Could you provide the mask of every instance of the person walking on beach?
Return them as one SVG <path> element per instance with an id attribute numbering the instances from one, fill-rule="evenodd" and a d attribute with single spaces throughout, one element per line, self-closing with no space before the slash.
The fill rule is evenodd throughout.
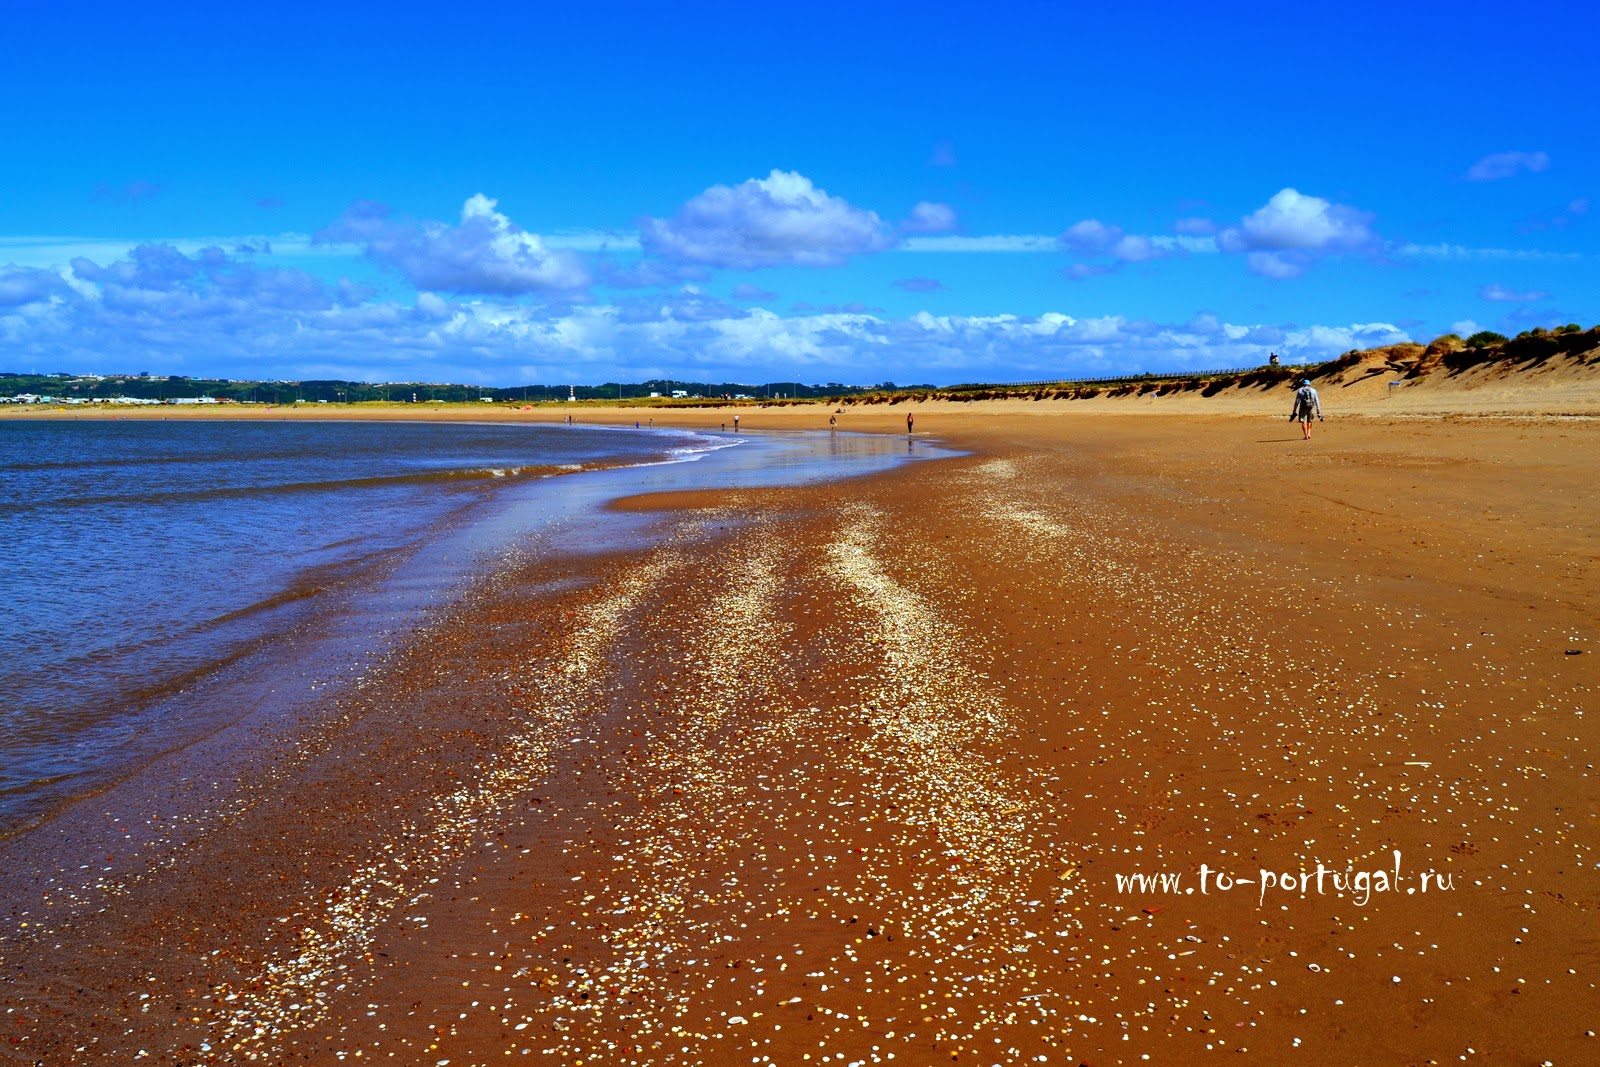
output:
<path id="1" fill-rule="evenodd" d="M 733 417 L 734 432 L 738 432 L 739 429 L 740 415 L 736 413 Z"/>
<path id="2" fill-rule="evenodd" d="M 907 434 L 910 435 L 913 433 L 914 421 L 914 415 L 908 411 L 906 418 Z"/>
<path id="3" fill-rule="evenodd" d="M 837 414 L 830 414 L 830 421 L 829 419 L 830 430 L 836 429 L 837 421 Z"/>
<path id="4" fill-rule="evenodd" d="M 1298 421 L 1301 425 L 1303 441 L 1311 439 L 1311 423 L 1313 418 L 1322 421 L 1323 417 L 1321 411 L 1319 398 L 1309 379 L 1303 379 L 1295 393 L 1294 406 L 1290 416 L 1290 421 Z"/>

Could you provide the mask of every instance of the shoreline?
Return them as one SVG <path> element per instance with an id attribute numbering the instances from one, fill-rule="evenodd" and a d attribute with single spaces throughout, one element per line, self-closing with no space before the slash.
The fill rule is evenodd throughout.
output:
<path id="1" fill-rule="evenodd" d="M 1585 474 L 1597 434 L 1590 421 L 1329 420 L 1308 446 L 1278 417 L 1056 418 L 918 408 L 918 439 L 943 438 L 968 455 L 822 485 L 621 500 L 668 525 L 662 544 L 565 560 L 528 559 L 414 636 L 300 749 L 261 752 L 261 773 L 239 782 L 248 803 L 136 878 L 70 900 L 17 902 L 26 915 L 0 929 L 0 961 L 26 974 L 18 1002 L 50 1006 L 0 1032 L 14 1056 L 112 1063 L 142 1048 L 181 1062 L 501 1061 L 507 1049 L 562 1063 L 882 1062 L 1189 1061 L 1223 1049 L 1266 1064 L 1303 1054 L 1346 1063 L 1483 1055 L 1581 1062 L 1595 1047 L 1577 1008 L 1600 1002 L 1584 944 L 1600 932 L 1588 822 L 1597 796 L 1592 763 L 1598 506 Z M 1226 873 L 1390 870 L 1396 848 L 1409 886 L 1425 871 L 1450 876 L 1450 891 L 1350 893 L 1119 890 L 1116 875 Z M 886 409 L 847 427 L 893 431 L 903 409 Z"/>
<path id="2" fill-rule="evenodd" d="M 77 839 L 74 851 L 90 856 L 107 850 L 86 826 L 85 806 L 105 801 L 115 807 L 155 808 L 176 803 L 166 780 L 169 769 L 189 766 L 198 780 L 210 760 L 236 764 L 234 735 L 292 737 L 297 724 L 311 723 L 332 689 L 360 677 L 362 660 L 383 653 L 401 634 L 428 627 L 430 617 L 482 579 L 475 572 L 531 550 L 556 558 L 622 550 L 652 541 L 652 518 L 615 505 L 640 493 L 693 492 L 706 481 L 714 493 L 773 478 L 767 468 L 781 468 L 790 479 L 850 477 L 904 460 L 881 441 L 869 437 L 842 451 L 780 434 L 717 441 L 703 434 L 673 434 L 682 439 L 672 448 L 661 445 L 634 459 L 597 459 L 581 469 L 551 466 L 531 478 L 507 477 L 483 482 L 484 494 L 463 500 L 404 545 L 352 563 L 347 575 L 312 574 L 262 602 L 306 601 L 314 590 L 318 602 L 280 628 L 220 646 L 215 661 L 186 665 L 183 675 L 150 681 L 136 718 L 107 720 L 103 729 L 151 737 L 120 760 L 76 767 L 55 766 L 57 774 L 38 783 L 49 791 L 33 798 L 15 788 L 0 837 L 16 857 L 36 854 L 32 835 L 52 839 L 45 852 Z M 741 445 L 748 447 L 700 466 L 717 453 Z M 924 445 L 916 458 L 934 458 L 939 450 Z M 255 603 L 229 616 L 257 610 Z M 13 874 L 29 866 L 13 862 Z"/>

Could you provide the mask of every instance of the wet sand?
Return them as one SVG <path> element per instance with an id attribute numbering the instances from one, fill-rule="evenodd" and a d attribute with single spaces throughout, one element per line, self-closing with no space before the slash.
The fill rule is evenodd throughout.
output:
<path id="1" fill-rule="evenodd" d="M 660 546 L 631 553 L 520 556 L 333 699 L 326 719 L 262 747 L 237 782 L 193 781 L 189 800 L 138 821 L 91 799 L 75 834 L 99 820 L 110 870 L 52 870 L 45 890 L 17 870 L 49 859 L 50 826 L 6 847 L 0 1062 L 559 1064 L 1190 1063 L 1218 1055 L 1259 1064 L 1600 1061 L 1600 855 L 1596 851 L 1595 704 L 1600 422 L 1565 418 L 1331 420 L 1308 445 L 1280 418 L 918 408 L 917 428 L 972 454 L 817 487 L 640 498 L 672 531 Z M 851 429 L 903 430 L 903 408 L 848 413 Z M 1172 892 L 1128 878 L 1177 874 Z"/>

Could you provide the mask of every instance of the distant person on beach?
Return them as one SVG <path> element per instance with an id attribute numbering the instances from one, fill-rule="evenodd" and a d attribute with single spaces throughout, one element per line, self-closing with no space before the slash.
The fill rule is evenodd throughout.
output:
<path id="1" fill-rule="evenodd" d="M 1273 351 L 1269 356 L 1269 365 L 1275 367 L 1280 366 L 1280 361 L 1278 355 Z"/>
<path id="2" fill-rule="evenodd" d="M 906 419 L 907 432 L 909 436 L 913 433 L 914 421 L 914 416 L 912 413 L 908 412 Z"/>
<path id="3" fill-rule="evenodd" d="M 837 424 L 837 414 L 830 414 L 830 421 L 829 419 L 830 430 L 835 429 Z"/>
<path id="4" fill-rule="evenodd" d="M 740 416 L 738 413 L 733 416 L 734 430 L 737 433 L 739 429 Z"/>
<path id="5" fill-rule="evenodd" d="M 1322 421 L 1323 417 L 1321 411 L 1319 398 L 1309 379 L 1303 379 L 1295 394 L 1294 406 L 1289 420 L 1301 422 L 1302 440 L 1311 439 L 1311 423 L 1313 418 Z"/>

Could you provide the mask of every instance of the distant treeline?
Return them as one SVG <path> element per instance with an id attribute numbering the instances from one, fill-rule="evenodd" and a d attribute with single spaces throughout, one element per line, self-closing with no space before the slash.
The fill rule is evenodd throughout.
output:
<path id="1" fill-rule="evenodd" d="M 769 383 L 760 385 L 662 380 L 592 385 L 531 385 L 497 388 L 445 383 L 369 383 L 334 380 L 246 381 L 141 374 L 110 376 L 0 372 L 0 399 L 25 394 L 80 401 L 121 397 L 149 400 L 212 398 L 220 401 L 265 403 L 470 402 L 485 400 L 513 403 L 564 401 L 570 396 L 580 400 L 635 402 L 657 396 L 663 401 L 702 407 L 709 400 L 742 399 L 788 402 L 821 399 L 890 404 L 920 399 L 977 400 L 1011 397 L 1062 399 L 1198 390 L 1207 397 L 1230 387 L 1273 387 L 1301 377 L 1316 379 L 1350 370 L 1371 355 L 1382 353 L 1387 361 L 1371 373 L 1387 369 L 1410 379 L 1438 368 L 1452 374 L 1489 362 L 1539 363 L 1556 356 L 1600 352 L 1600 325 L 1587 330 L 1575 323 L 1553 329 L 1533 328 L 1510 338 L 1485 330 L 1464 339 L 1449 333 L 1425 345 L 1409 342 L 1367 351 L 1354 350 L 1322 363 L 1162 374 L 1146 373 L 1116 378 L 954 385 L 896 385 L 892 380 L 872 385 Z"/>
<path id="2" fill-rule="evenodd" d="M 356 403 L 377 401 L 398 402 L 472 402 L 482 400 L 529 403 L 566 400 L 571 394 L 582 400 L 636 400 L 656 394 L 669 399 L 677 392 L 691 397 L 772 399 L 811 398 L 852 395 L 903 388 L 926 389 L 932 386 L 898 387 L 892 381 L 869 386 L 786 382 L 760 384 L 695 382 L 658 380 L 633 383 L 608 382 L 596 385 L 529 385 L 501 388 L 445 383 L 368 383 L 336 380 L 250 381 L 151 375 L 89 376 L 61 373 L 45 375 L 0 372 L 0 397 L 27 394 L 83 399 L 123 397 L 158 400 L 190 399 L 204 397 L 230 401 L 282 404 L 298 402 Z"/>

